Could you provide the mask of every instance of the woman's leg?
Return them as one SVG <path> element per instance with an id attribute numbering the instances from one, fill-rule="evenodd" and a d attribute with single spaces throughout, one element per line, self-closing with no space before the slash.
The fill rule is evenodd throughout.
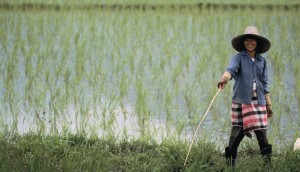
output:
<path id="1" fill-rule="evenodd" d="M 240 143 L 244 137 L 245 136 L 243 132 L 243 128 L 242 127 L 232 126 L 231 133 L 229 141 L 229 143 L 228 147 L 225 148 L 225 152 L 227 164 L 230 165 L 234 166 L 235 165 L 235 161 L 237 157 L 237 151 Z M 230 161 L 231 159 L 231 163 Z"/>
<path id="2" fill-rule="evenodd" d="M 267 130 L 263 129 L 265 130 L 256 130 L 254 131 L 256 135 L 258 143 L 260 147 L 260 152 L 261 154 L 264 158 L 266 163 L 270 163 L 271 161 L 272 145 L 268 143 L 267 134 Z"/>

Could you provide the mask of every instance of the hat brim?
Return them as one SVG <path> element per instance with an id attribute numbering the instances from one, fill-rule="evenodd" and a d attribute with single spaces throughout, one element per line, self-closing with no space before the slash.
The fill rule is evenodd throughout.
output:
<path id="1" fill-rule="evenodd" d="M 244 40 L 248 38 L 252 38 L 256 39 L 257 43 L 256 52 L 260 54 L 267 52 L 270 48 L 271 45 L 269 40 L 266 38 L 265 37 L 253 34 L 241 34 L 243 35 L 239 35 L 233 38 L 231 42 L 233 47 L 236 51 L 240 52 L 246 49 L 244 45 Z"/>

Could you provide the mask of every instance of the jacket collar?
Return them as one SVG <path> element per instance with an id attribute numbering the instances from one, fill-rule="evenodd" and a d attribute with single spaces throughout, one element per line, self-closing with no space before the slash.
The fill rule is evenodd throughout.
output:
<path id="1" fill-rule="evenodd" d="M 247 57 L 250 58 L 251 58 L 248 53 L 244 50 L 242 51 L 241 52 L 242 55 Z M 260 61 L 262 61 L 262 56 L 260 54 L 256 53 L 256 59 Z"/>

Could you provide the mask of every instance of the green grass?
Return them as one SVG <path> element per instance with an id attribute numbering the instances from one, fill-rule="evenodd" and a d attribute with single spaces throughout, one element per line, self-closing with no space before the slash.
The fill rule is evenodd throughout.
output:
<path id="1" fill-rule="evenodd" d="M 198 142 L 193 147 L 186 166 L 183 165 L 186 154 L 187 146 L 187 142 L 175 142 L 171 140 L 167 140 L 159 144 L 150 141 L 136 140 L 126 141 L 106 140 L 77 135 L 53 136 L 42 136 L 29 134 L 24 136 L 14 136 L 8 137 L 2 136 L 0 140 L 1 144 L 0 151 L 0 167 L 1 171 L 200 171 L 231 171 L 231 167 L 226 166 L 223 152 L 214 143 L 206 142 Z M 272 165 L 264 165 L 262 158 L 257 151 L 250 146 L 240 149 L 236 170 L 241 171 L 252 171 L 256 169 L 256 171 L 299 171 L 300 152 L 292 152 L 287 148 L 283 148 L 280 153 L 274 153 L 272 157 Z"/>

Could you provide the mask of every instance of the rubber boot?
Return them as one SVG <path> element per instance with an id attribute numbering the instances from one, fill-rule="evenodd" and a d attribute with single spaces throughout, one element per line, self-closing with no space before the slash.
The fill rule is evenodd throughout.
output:
<path id="1" fill-rule="evenodd" d="M 236 165 L 237 151 L 240 143 L 244 137 L 245 135 L 242 127 L 237 127 L 233 126 L 231 132 L 229 142 L 229 146 L 225 148 L 226 160 L 228 166 L 232 166 L 234 167 Z"/>
<path id="2" fill-rule="evenodd" d="M 236 163 L 236 154 L 233 153 L 229 148 L 230 147 L 226 147 L 225 150 L 226 163 L 229 167 L 230 166 L 234 167 Z"/>
<path id="3" fill-rule="evenodd" d="M 264 163 L 267 164 L 271 164 L 271 158 L 272 150 L 272 146 L 273 145 L 269 144 L 265 147 L 260 149 L 261 153 L 262 157 L 263 155 Z"/>

